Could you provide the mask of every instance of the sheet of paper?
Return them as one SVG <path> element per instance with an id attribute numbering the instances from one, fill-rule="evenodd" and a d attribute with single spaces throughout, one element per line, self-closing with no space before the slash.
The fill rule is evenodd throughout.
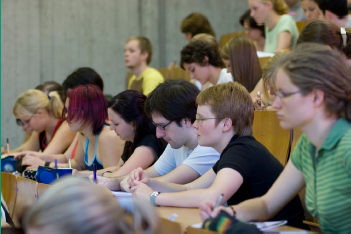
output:
<path id="1" fill-rule="evenodd" d="M 191 227 L 196 228 L 202 229 L 202 223 L 199 223 L 191 225 Z"/>
<path id="2" fill-rule="evenodd" d="M 121 191 L 110 191 L 117 197 L 132 197 L 132 193 L 125 192 Z"/>
<path id="3" fill-rule="evenodd" d="M 283 225 L 287 223 L 287 220 L 284 220 L 280 221 L 276 221 L 260 222 L 249 222 L 249 224 L 253 224 L 256 225 L 257 228 L 261 231 L 263 231 L 275 228 Z"/>
<path id="4" fill-rule="evenodd" d="M 259 58 L 262 57 L 272 57 L 276 54 L 272 53 L 269 53 L 265 52 L 257 51 L 257 55 Z"/>

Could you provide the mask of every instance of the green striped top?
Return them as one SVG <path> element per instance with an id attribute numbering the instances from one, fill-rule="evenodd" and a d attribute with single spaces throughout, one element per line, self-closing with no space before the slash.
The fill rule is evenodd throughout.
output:
<path id="1" fill-rule="evenodd" d="M 329 133 L 321 148 L 315 153 L 316 149 L 303 133 L 290 157 L 295 167 L 303 173 L 306 184 L 306 206 L 308 210 L 314 217 L 318 218 L 321 230 L 325 233 L 351 233 L 351 124 L 344 118 L 340 118 L 335 124 Z"/>

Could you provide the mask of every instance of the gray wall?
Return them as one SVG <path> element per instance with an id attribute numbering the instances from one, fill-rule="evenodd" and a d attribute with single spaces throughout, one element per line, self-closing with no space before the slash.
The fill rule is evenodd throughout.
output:
<path id="1" fill-rule="evenodd" d="M 75 69 L 82 66 L 89 66 L 97 70 L 103 78 L 105 83 L 105 89 L 104 93 L 114 95 L 125 89 L 125 74 L 129 70 L 125 69 L 123 56 L 125 40 L 131 35 L 144 35 L 150 39 L 154 48 L 153 60 L 151 66 L 158 68 L 165 67 L 176 58 L 179 63 L 179 52 L 186 43 L 180 31 L 180 24 L 183 18 L 192 12 L 200 12 L 207 16 L 215 30 L 217 39 L 223 34 L 241 30 L 238 20 L 239 16 L 247 9 L 247 1 L 241 0 L 1 0 L 1 142 L 5 145 L 6 137 L 10 139 L 12 148 L 21 144 L 23 137 L 20 127 L 16 126 L 12 111 L 13 105 L 18 95 L 26 90 L 46 81 L 53 80 L 60 83 Z"/>

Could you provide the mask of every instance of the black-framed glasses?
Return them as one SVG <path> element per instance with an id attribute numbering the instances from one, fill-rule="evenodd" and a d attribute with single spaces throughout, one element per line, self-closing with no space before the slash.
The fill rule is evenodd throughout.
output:
<path id="1" fill-rule="evenodd" d="M 155 126 L 161 130 L 163 130 L 164 131 L 167 126 L 172 122 L 172 120 L 165 125 L 159 125 L 155 123 L 152 121 L 152 122 Z"/>
<path id="2" fill-rule="evenodd" d="M 215 118 L 200 118 L 198 114 L 196 114 L 196 118 L 195 118 L 198 123 L 201 124 L 202 124 L 204 120 L 211 119 L 224 119 L 222 118 L 217 118 L 219 117 Z"/>
<path id="3" fill-rule="evenodd" d="M 300 93 L 303 91 L 299 90 L 298 91 L 286 93 L 281 93 L 283 92 L 276 91 L 276 95 L 281 99 L 288 97 L 295 94 Z"/>

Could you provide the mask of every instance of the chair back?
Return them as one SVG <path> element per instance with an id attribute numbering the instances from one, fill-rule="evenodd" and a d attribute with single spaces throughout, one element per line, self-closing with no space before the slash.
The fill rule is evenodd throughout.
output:
<path id="1" fill-rule="evenodd" d="M 259 61 L 261 68 L 263 68 L 272 57 L 261 57 L 260 56 Z"/>
<path id="2" fill-rule="evenodd" d="M 160 221 L 160 227 L 158 233 L 161 234 L 165 233 L 170 234 L 182 234 L 183 232 L 181 224 L 173 221 L 167 220 L 169 219 L 163 218 L 161 216 Z"/>
<path id="3" fill-rule="evenodd" d="M 220 48 L 224 48 L 222 47 L 232 38 L 236 36 L 244 35 L 244 33 L 245 32 L 241 31 L 239 32 L 238 32 L 226 34 L 221 35 L 220 40 Z"/>
<path id="4" fill-rule="evenodd" d="M 306 25 L 308 22 L 309 21 L 300 21 L 296 22 L 296 25 L 298 29 L 299 33 L 301 33 L 303 29 Z"/>
<path id="5" fill-rule="evenodd" d="M 279 124 L 275 111 L 255 111 L 254 114 L 253 131 L 253 135 L 257 141 L 258 141 L 262 144 L 269 150 L 271 154 L 279 160 L 284 167 L 287 162 L 290 150 L 290 130 L 282 129 Z"/>
<path id="6" fill-rule="evenodd" d="M 178 66 L 174 67 L 170 69 L 170 74 L 169 78 L 172 79 L 180 79 L 190 81 L 190 77 L 188 73 L 189 72 L 187 72 L 180 67 Z"/>
<path id="7" fill-rule="evenodd" d="M 291 152 L 293 151 L 299 139 L 303 133 L 302 129 L 300 128 L 294 128 L 293 131 L 293 138 L 291 148 Z"/>

